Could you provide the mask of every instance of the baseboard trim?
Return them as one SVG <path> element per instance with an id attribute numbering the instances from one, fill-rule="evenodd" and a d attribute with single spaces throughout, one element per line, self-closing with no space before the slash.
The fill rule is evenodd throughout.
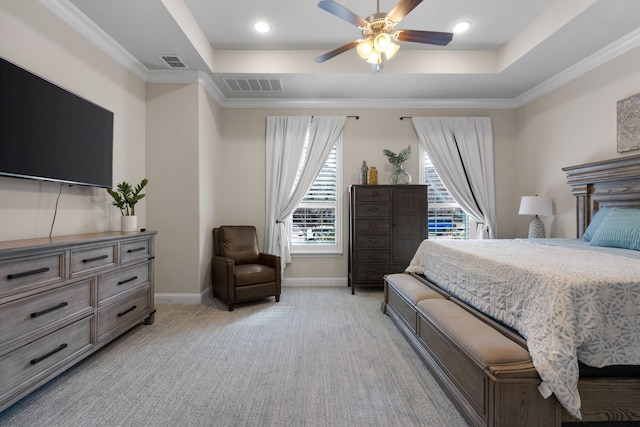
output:
<path id="1" fill-rule="evenodd" d="M 199 293 L 156 293 L 154 297 L 154 302 L 157 304 L 186 304 L 195 305 L 204 303 L 205 298 L 210 297 L 210 288 L 208 288 Z"/>
<path id="2" fill-rule="evenodd" d="M 341 286 L 347 287 L 348 281 L 346 277 L 319 278 L 309 277 L 293 277 L 291 278 L 282 278 L 282 287 L 287 287 L 343 287 Z"/>
<path id="3" fill-rule="evenodd" d="M 153 301 L 157 304 L 202 304 L 206 298 L 210 298 L 212 290 L 208 287 L 200 293 L 156 293 Z M 347 277 L 323 278 L 318 278 L 308 277 L 306 278 L 298 277 L 286 278 L 282 279 L 282 287 L 346 287 L 348 282 Z"/>

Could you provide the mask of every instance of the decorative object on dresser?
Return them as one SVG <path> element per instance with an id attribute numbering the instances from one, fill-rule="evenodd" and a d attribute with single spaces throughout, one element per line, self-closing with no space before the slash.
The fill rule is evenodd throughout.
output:
<path id="1" fill-rule="evenodd" d="M 114 200 L 112 204 L 120 209 L 122 215 L 121 220 L 121 231 L 136 231 L 137 227 L 137 217 L 135 214 L 135 206 L 141 199 L 145 197 L 145 194 L 141 194 L 141 192 L 148 183 L 148 179 L 144 178 L 135 188 L 125 181 L 117 185 L 117 190 L 107 188 L 106 191 L 112 196 Z"/>
<path id="2" fill-rule="evenodd" d="M 539 216 L 553 216 L 552 201 L 549 197 L 535 195 L 537 196 L 523 196 L 521 200 L 519 211 L 519 215 L 534 215 L 529 225 L 528 237 L 529 239 L 536 238 L 545 238 L 545 231 L 543 222 L 539 218 Z"/>
<path id="3" fill-rule="evenodd" d="M 409 173 L 404 170 L 404 164 L 408 159 L 411 153 L 411 147 L 410 145 L 405 149 L 404 149 L 397 154 L 386 149 L 383 150 L 383 154 L 387 157 L 389 161 L 395 168 L 390 177 L 390 184 L 397 185 L 410 184 L 412 179 Z"/>
<path id="4" fill-rule="evenodd" d="M 155 231 L 136 233 L 111 232 L 0 242 L 0 385 L 0 411 L 4 409 L 102 347 L 139 323 L 152 324 L 154 319 L 154 247 Z"/>
<path id="5" fill-rule="evenodd" d="M 366 163 L 366 161 L 363 161 L 360 169 L 359 184 L 362 185 L 367 185 L 368 183 L 368 173 L 369 169 Z"/>
<path id="6" fill-rule="evenodd" d="M 372 165 L 369 169 L 368 173 L 368 177 L 367 181 L 368 185 L 377 185 L 378 183 L 378 172 L 376 167 Z"/>
<path id="7" fill-rule="evenodd" d="M 402 186 L 382 185 L 374 187 L 354 185 L 350 187 L 350 213 L 348 280 L 354 295 L 356 286 L 383 286 L 383 275 L 403 271 L 409 264 L 421 241 L 427 238 L 427 224 L 428 210 L 426 185 L 406 185 Z"/>

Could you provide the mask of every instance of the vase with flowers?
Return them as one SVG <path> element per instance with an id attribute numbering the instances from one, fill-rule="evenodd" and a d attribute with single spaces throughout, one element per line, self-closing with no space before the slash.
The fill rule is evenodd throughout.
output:
<path id="1" fill-rule="evenodd" d="M 412 178 L 408 172 L 404 168 L 404 164 L 408 159 L 411 152 L 411 146 L 409 146 L 398 153 L 397 154 L 389 150 L 385 149 L 383 150 L 383 154 L 387 157 L 389 161 L 395 168 L 391 175 L 390 180 L 390 184 L 395 185 L 403 185 L 410 184 Z"/>

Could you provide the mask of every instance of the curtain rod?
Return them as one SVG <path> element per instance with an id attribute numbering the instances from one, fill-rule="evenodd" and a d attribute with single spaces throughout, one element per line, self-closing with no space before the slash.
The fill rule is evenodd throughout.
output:
<path id="1" fill-rule="evenodd" d="M 400 119 L 401 121 L 405 119 L 411 119 L 414 117 L 408 116 L 402 116 L 404 117 L 400 117 Z"/>
<path id="2" fill-rule="evenodd" d="M 352 115 L 350 116 L 345 116 L 348 118 L 355 118 L 357 120 L 361 119 L 360 118 L 360 116 L 356 115 Z M 312 118 L 316 116 L 311 116 Z"/>

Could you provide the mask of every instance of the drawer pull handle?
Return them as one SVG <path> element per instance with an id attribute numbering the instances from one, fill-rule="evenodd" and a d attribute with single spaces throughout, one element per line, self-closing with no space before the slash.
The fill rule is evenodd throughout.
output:
<path id="1" fill-rule="evenodd" d="M 377 197 L 378 195 L 378 193 L 376 192 L 369 192 L 369 196 L 373 197 Z"/>
<path id="2" fill-rule="evenodd" d="M 39 269 L 23 272 L 21 273 L 9 274 L 7 277 L 9 280 L 14 279 L 25 277 L 41 273 L 46 272 L 50 270 L 48 267 L 44 267 Z"/>
<path id="3" fill-rule="evenodd" d="M 369 208 L 369 212 L 370 212 L 374 213 L 378 211 L 378 208 L 372 207 L 373 208 Z"/>
<path id="4" fill-rule="evenodd" d="M 31 317 L 34 318 L 51 312 L 65 307 L 69 304 L 67 302 L 63 302 L 59 304 L 38 312 L 35 312 L 31 313 Z"/>
<path id="5" fill-rule="evenodd" d="M 122 281 L 120 281 L 116 284 L 119 285 L 125 284 L 127 283 L 135 280 L 139 277 L 136 276 L 134 276 L 130 278 Z"/>
<path id="6" fill-rule="evenodd" d="M 377 228 L 378 226 L 378 224 L 369 224 L 369 228 Z"/>
<path id="7" fill-rule="evenodd" d="M 29 364 L 34 365 L 50 357 L 68 347 L 68 344 L 64 343 L 59 346 L 59 347 L 44 355 L 40 357 L 31 360 Z"/>
<path id="8" fill-rule="evenodd" d="M 117 316 L 120 317 L 136 309 L 138 307 L 135 305 L 121 313 L 118 313 Z"/>
<path id="9" fill-rule="evenodd" d="M 138 247 L 140 248 L 136 248 L 127 250 L 127 253 L 131 253 L 145 250 L 147 248 L 145 247 Z"/>
<path id="10" fill-rule="evenodd" d="M 98 256 L 93 258 L 83 259 L 82 262 L 84 263 L 88 263 L 104 259 L 108 258 L 108 255 L 105 254 L 105 255 Z"/>

